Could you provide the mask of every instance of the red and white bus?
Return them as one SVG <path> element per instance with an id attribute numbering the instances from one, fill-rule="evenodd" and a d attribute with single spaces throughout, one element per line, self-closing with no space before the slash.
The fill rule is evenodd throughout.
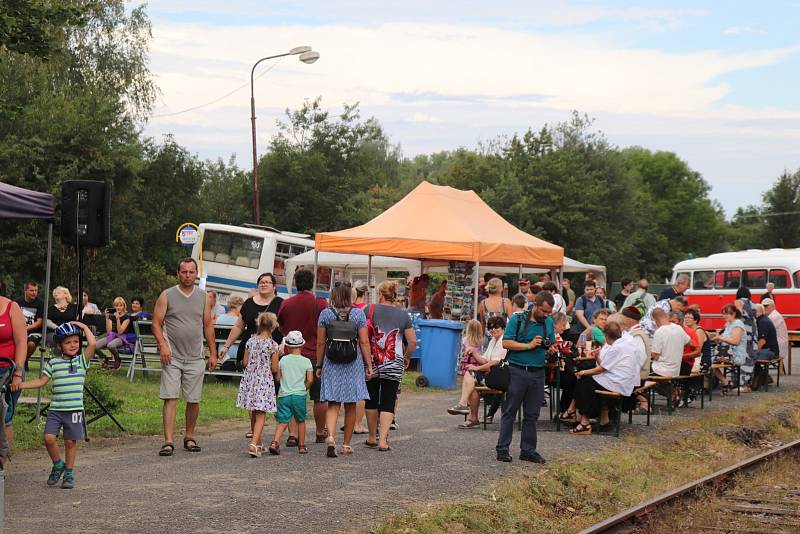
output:
<path id="1" fill-rule="evenodd" d="M 674 266 L 672 278 L 673 284 L 677 275 L 686 274 L 690 277 L 690 288 L 685 292 L 690 304 L 697 304 L 701 307 L 702 323 L 705 328 L 722 328 L 724 323 L 721 314 L 721 308 L 734 300 L 738 289 L 743 286 L 750 290 L 753 302 L 759 303 L 766 290 L 767 283 L 772 282 L 776 288 L 772 292 L 779 312 L 784 316 L 789 330 L 800 330 L 800 249 L 781 249 L 759 250 L 750 250 L 714 254 L 707 257 L 687 260 L 678 263 Z"/>

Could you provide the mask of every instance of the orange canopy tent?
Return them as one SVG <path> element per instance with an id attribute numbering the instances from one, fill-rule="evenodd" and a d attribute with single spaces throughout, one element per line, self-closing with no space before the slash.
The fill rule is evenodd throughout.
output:
<path id="1" fill-rule="evenodd" d="M 395 205 L 363 225 L 335 232 L 316 233 L 315 251 L 388 256 L 424 260 L 428 263 L 452 260 L 475 262 L 486 265 L 511 265 L 560 269 L 563 264 L 564 254 L 563 248 L 530 235 L 513 226 L 492 209 L 473 191 L 464 191 L 424 181 Z"/>

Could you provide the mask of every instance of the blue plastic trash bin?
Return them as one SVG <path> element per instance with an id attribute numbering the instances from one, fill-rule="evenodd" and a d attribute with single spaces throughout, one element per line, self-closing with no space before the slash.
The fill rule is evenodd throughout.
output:
<path id="1" fill-rule="evenodd" d="M 456 372 L 460 351 L 462 331 L 464 326 L 462 322 L 443 320 L 421 320 L 417 323 L 421 332 L 421 336 L 424 340 L 421 356 L 421 371 L 424 382 L 431 386 L 446 389 L 454 389 L 456 385 Z"/>
<path id="2" fill-rule="evenodd" d="M 416 347 L 411 357 L 412 360 L 421 358 L 422 350 L 422 337 L 421 330 L 419 326 L 419 321 L 424 319 L 424 313 L 420 312 L 413 312 L 409 311 L 408 314 L 412 321 L 412 327 L 414 328 L 416 337 Z"/>

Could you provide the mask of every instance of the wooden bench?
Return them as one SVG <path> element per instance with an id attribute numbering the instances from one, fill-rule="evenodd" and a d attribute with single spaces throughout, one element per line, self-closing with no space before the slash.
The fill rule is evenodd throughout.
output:
<path id="1" fill-rule="evenodd" d="M 693 377 L 689 375 L 678 375 L 673 377 L 669 377 L 656 375 L 651 375 L 647 377 L 646 382 L 654 382 L 655 385 L 662 384 L 667 384 L 667 415 L 672 415 L 673 409 L 673 390 L 676 385 L 681 385 L 685 388 L 685 382 Z"/>
<path id="2" fill-rule="evenodd" d="M 779 356 L 769 359 L 759 359 L 754 361 L 754 373 L 755 373 L 762 369 L 766 375 L 764 383 L 765 392 L 768 392 L 769 382 L 769 369 L 774 368 L 776 371 L 776 388 L 780 387 L 780 369 L 782 360 Z"/>
<path id="3" fill-rule="evenodd" d="M 603 390 L 595 390 L 595 394 L 599 397 L 613 401 L 616 413 L 614 418 L 615 430 L 615 437 L 619 437 L 620 433 L 620 425 L 623 408 L 623 402 L 626 397 L 619 393 Z M 656 382 L 647 382 L 643 385 L 633 390 L 630 397 L 635 398 L 641 395 L 647 394 L 648 399 L 647 408 L 647 419 L 646 425 L 650 426 L 650 419 L 652 402 L 650 396 L 650 392 L 655 386 Z M 628 410 L 628 423 L 632 425 L 632 420 L 634 407 Z"/>
<path id="4" fill-rule="evenodd" d="M 487 422 L 488 404 L 485 396 L 496 395 L 501 397 L 501 414 L 502 412 L 502 407 L 505 403 L 505 398 L 506 392 L 494 389 L 484 386 L 476 386 L 474 389 L 479 396 L 479 401 L 483 398 L 483 430 L 486 430 L 487 426 Z M 522 409 L 520 409 L 519 413 L 521 418 Z"/>
<path id="5" fill-rule="evenodd" d="M 152 321 L 141 320 L 134 323 L 134 328 L 137 338 L 134 351 L 128 371 L 129 380 L 133 382 L 136 370 L 142 371 L 146 378 L 148 371 L 161 372 L 161 362 L 156 339 L 152 331 Z M 229 325 L 215 325 L 215 344 L 225 343 L 233 327 Z M 219 370 L 211 371 L 205 370 L 205 375 L 236 377 L 242 377 L 244 373 L 236 371 L 223 371 Z M 220 364 L 218 361 L 218 369 Z"/>
<path id="6" fill-rule="evenodd" d="M 741 396 L 740 384 L 741 366 L 730 363 L 715 363 L 711 365 L 711 370 L 718 369 L 722 371 L 724 376 L 727 376 L 729 374 L 735 374 L 735 380 L 737 392 L 737 396 Z M 709 387 L 709 400 L 712 400 L 712 387 Z"/>

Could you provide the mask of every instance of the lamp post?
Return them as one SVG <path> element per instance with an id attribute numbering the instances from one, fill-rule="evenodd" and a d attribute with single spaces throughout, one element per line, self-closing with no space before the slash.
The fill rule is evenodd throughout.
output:
<path id="1" fill-rule="evenodd" d="M 314 63 L 321 55 L 317 52 L 312 50 L 310 46 L 300 46 L 292 49 L 286 53 L 269 56 L 259 59 L 253 66 L 251 70 L 250 80 L 251 84 L 251 97 L 250 101 L 251 107 L 252 150 L 253 164 L 253 223 L 257 225 L 260 224 L 259 188 L 257 168 L 258 163 L 257 156 L 256 131 L 256 123 L 254 93 L 254 72 L 256 67 L 263 61 L 291 55 L 298 55 L 301 62 L 308 64 Z"/>

